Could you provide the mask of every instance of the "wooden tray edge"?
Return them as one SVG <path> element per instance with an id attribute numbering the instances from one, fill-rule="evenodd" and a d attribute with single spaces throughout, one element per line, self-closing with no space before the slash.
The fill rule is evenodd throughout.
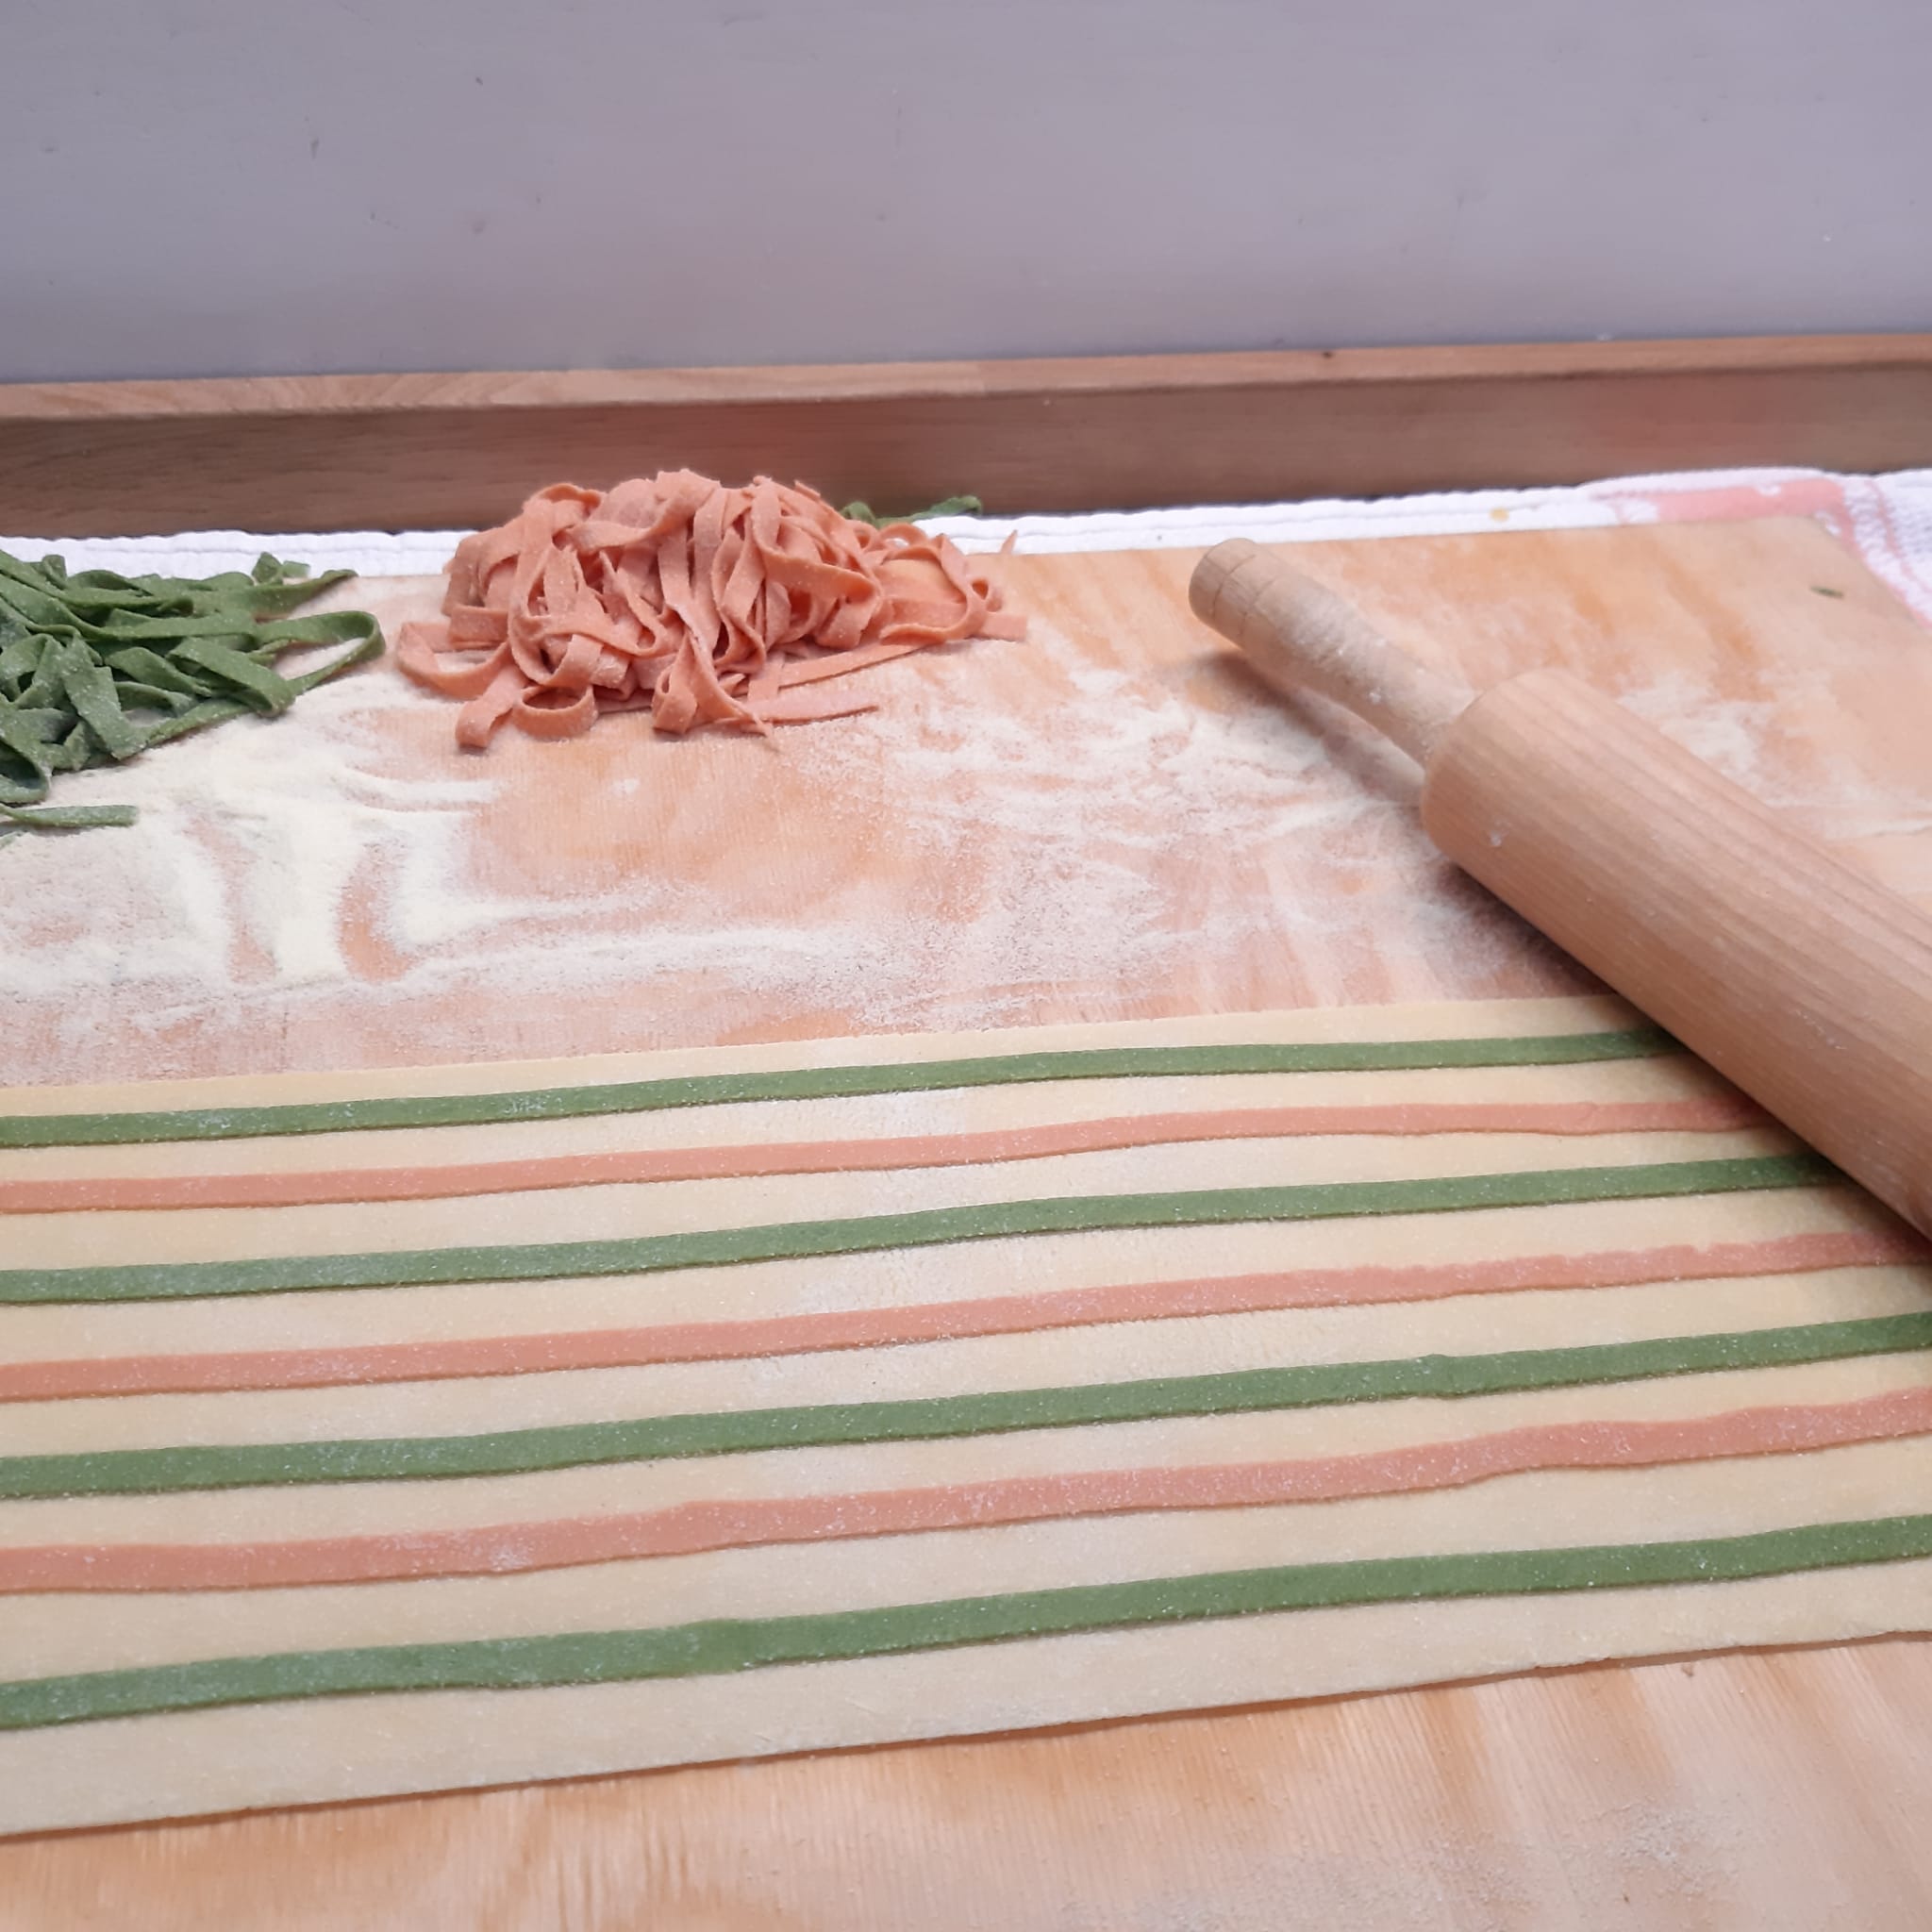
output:
<path id="1" fill-rule="evenodd" d="M 1932 334 L 1431 347 L 780 368 L 383 375 L 0 386 L 0 529 L 44 536 L 136 535 L 227 526 L 267 531 L 467 527 L 500 520 L 530 489 L 566 477 L 594 486 L 661 466 L 686 465 L 734 477 L 763 471 L 900 510 L 963 490 L 1003 513 L 1565 484 L 1608 475 L 1772 463 L 1872 473 L 1932 462 Z"/>

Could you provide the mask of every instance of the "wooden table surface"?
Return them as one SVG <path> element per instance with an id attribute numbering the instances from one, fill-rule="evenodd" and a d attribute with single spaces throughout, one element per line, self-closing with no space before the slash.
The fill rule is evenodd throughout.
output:
<path id="1" fill-rule="evenodd" d="M 566 748 L 506 741 L 482 767 L 448 748 L 446 709 L 389 706 L 368 728 L 375 783 L 455 786 L 488 769 L 441 863 L 494 914 L 427 924 L 406 865 L 359 863 L 295 973 L 260 872 L 289 857 L 205 835 L 235 906 L 232 971 L 220 997 L 105 1001 L 77 1015 L 8 999 L 0 1080 L 208 1074 L 1300 1005 L 1577 991 L 1584 977 L 1432 857 L 1412 824 L 1413 771 L 1337 713 L 1279 708 L 1186 616 L 1190 551 L 1015 559 L 1013 595 L 1041 620 L 1031 643 L 966 647 L 868 673 L 886 710 L 763 745 L 720 737 L 666 746 L 626 719 Z M 1932 1847 L 1920 1823 L 1932 1781 L 1932 1646 L 1908 1639 L 1830 1649 L 1678 1659 L 1309 1704 L 26 1840 L 0 1844 L 0 1925 L 685 1928 L 1086 1928 L 1918 1925 L 1932 1922 Z M 1770 522 L 1297 546 L 1297 561 L 1350 593 L 1403 642 L 1482 684 L 1538 662 L 1576 667 L 1922 903 L 1932 904 L 1932 638 L 1816 525 Z M 388 616 L 423 603 L 421 585 L 378 593 Z M 62 916 L 43 908 L 26 944 L 57 943 Z"/>

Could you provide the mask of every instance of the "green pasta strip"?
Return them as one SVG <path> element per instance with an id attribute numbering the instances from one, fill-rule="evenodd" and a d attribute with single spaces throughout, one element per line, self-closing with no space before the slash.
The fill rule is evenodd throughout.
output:
<path id="1" fill-rule="evenodd" d="M 205 670 L 224 685 L 235 687 L 258 708 L 274 714 L 286 710 L 297 695 L 291 684 L 275 672 L 222 640 L 209 638 L 186 640 L 175 650 L 174 660 Z"/>
<path id="2" fill-rule="evenodd" d="M 200 580 L 146 576 L 131 579 L 100 570 L 70 575 L 58 556 L 30 563 L 0 552 L 0 806 L 37 806 L 57 774 L 130 758 L 165 741 L 249 711 L 278 714 L 302 692 L 380 652 L 383 640 L 368 613 L 327 613 L 291 621 L 283 613 L 352 573 L 339 570 L 311 580 L 305 566 L 262 556 L 252 575 L 230 573 Z M 291 647 L 336 643 L 347 648 L 297 678 L 282 677 L 270 661 Z M 131 822 L 131 808 L 101 808 L 116 817 L 13 820 L 24 828 L 64 829 Z"/>
<path id="3" fill-rule="evenodd" d="M 144 1263 L 0 1271 L 0 1305 L 155 1300 L 331 1290 L 632 1274 L 1049 1234 L 1457 1211 L 1823 1185 L 1840 1176 L 1820 1156 L 1804 1153 L 1700 1161 L 1161 1193 L 1083 1195 L 952 1207 L 883 1215 L 592 1241 L 255 1258 L 218 1262 Z"/>
<path id="4" fill-rule="evenodd" d="M 62 687 L 75 717 L 88 726 L 91 736 L 113 759 L 124 760 L 137 755 L 145 745 L 145 734 L 124 711 L 113 673 L 77 640 L 69 640 L 63 644 Z"/>
<path id="5" fill-rule="evenodd" d="M 56 831 L 127 825 L 135 821 L 135 808 L 127 806 L 15 808 L 0 805 L 0 822 L 32 829 Z"/>
<path id="6" fill-rule="evenodd" d="M 476 1094 L 398 1096 L 254 1107 L 143 1112 L 0 1116 L 0 1148 L 144 1143 L 567 1119 L 736 1103 L 859 1096 L 1081 1079 L 1577 1064 L 1676 1054 L 1682 1049 L 1662 1031 L 1647 1027 L 1571 1035 L 1350 1042 L 1260 1043 L 1082 1049 L 908 1062 L 749 1072 Z"/>
<path id="7" fill-rule="evenodd" d="M 1056 1588 L 1014 1593 L 760 1619 L 720 1619 L 662 1627 L 282 1653 L 70 1674 L 0 1684 L 0 1729 L 20 1730 L 117 1717 L 328 1696 L 423 1690 L 501 1690 L 705 1676 L 783 1665 L 871 1657 L 1059 1635 L 1378 1604 L 1710 1584 L 1932 1557 L 1932 1515 L 1915 1515 L 1805 1525 L 1727 1538 L 1361 1559 Z"/>
<path id="8" fill-rule="evenodd" d="M 0 1499 L 501 1475 L 625 1461 L 678 1459 L 797 1448 L 891 1442 L 1419 1398 L 1446 1399 L 1800 1364 L 1932 1349 L 1932 1313 L 1767 1329 L 1467 1357 L 1434 1356 L 894 1401 L 663 1416 L 456 1437 L 349 1440 L 99 1451 L 0 1458 Z"/>
<path id="9" fill-rule="evenodd" d="M 883 528 L 904 523 L 918 523 L 936 518 L 980 514 L 983 509 L 982 500 L 974 495 L 954 495 L 939 501 L 925 508 L 898 515 L 876 512 L 863 500 L 851 502 L 840 512 L 846 519 Z"/>

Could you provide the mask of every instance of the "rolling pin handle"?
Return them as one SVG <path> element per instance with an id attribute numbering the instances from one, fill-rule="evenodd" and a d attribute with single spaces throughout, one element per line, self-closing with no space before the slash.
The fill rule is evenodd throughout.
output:
<path id="1" fill-rule="evenodd" d="M 1244 538 L 1219 543 L 1200 560 L 1190 582 L 1190 605 L 1198 618 L 1242 650 L 1268 682 L 1290 694 L 1309 689 L 1337 702 L 1380 730 L 1420 763 L 1426 764 L 1450 725 L 1472 700 L 1469 690 L 1426 669 L 1391 644 L 1342 598 Z"/>
<path id="2" fill-rule="evenodd" d="M 1377 726 L 1427 768 L 1421 804 L 1424 829 L 1444 854 L 1924 1233 L 1932 1236 L 1932 917 L 1830 851 L 1605 695 L 1556 669 L 1521 674 L 1477 698 L 1404 657 L 1342 600 L 1244 540 L 1209 550 L 1192 575 L 1190 603 L 1203 622 L 1241 647 L 1273 685 L 1319 691 Z"/>

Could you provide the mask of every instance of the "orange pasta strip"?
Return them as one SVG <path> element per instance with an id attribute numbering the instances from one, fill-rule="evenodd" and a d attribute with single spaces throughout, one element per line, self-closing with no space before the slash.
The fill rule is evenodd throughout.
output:
<path id="1" fill-rule="evenodd" d="M 843 675 L 847 672 L 895 659 L 924 647 L 914 642 L 881 643 L 854 647 L 851 651 L 799 661 L 785 665 L 777 679 L 780 688 L 786 689 Z"/>
<path id="2" fill-rule="evenodd" d="M 657 1510 L 441 1530 L 238 1543 L 120 1543 L 0 1547 L 0 1594 L 263 1589 L 518 1573 L 724 1549 L 914 1533 L 1108 1514 L 1317 1503 L 1445 1490 L 1537 1471 L 1628 1468 L 1810 1451 L 1932 1432 L 1932 1388 L 1920 1386 L 1835 1404 L 1769 1406 L 1685 1419 L 1571 1422 L 1530 1425 L 1473 1438 L 1332 1457 L 1232 1464 L 1091 1471 L 847 1493 L 691 1502 Z"/>
<path id="3" fill-rule="evenodd" d="M 1641 1131 L 1721 1131 L 1762 1124 L 1767 1117 L 1742 1095 L 1715 1094 L 1661 1100 L 1609 1103 L 1402 1103 L 1160 1113 L 988 1131 L 872 1140 L 829 1141 L 570 1155 L 467 1164 L 421 1165 L 317 1172 L 267 1172 L 146 1177 L 112 1175 L 0 1183 L 0 1213 L 310 1205 L 458 1196 L 598 1185 L 991 1163 L 1140 1146 L 1221 1140 L 1345 1135 L 1420 1135 L 1487 1132 L 1582 1136 Z"/>
<path id="4" fill-rule="evenodd" d="M 650 708 L 655 727 L 671 733 L 716 723 L 755 730 L 871 709 L 874 700 L 783 699 L 783 687 L 837 676 L 934 644 L 975 637 L 1019 639 L 1025 620 L 1003 608 L 1000 590 L 947 540 L 906 524 L 883 529 L 843 518 L 813 491 L 760 477 L 741 490 L 680 470 L 591 492 L 563 484 L 537 492 L 507 525 L 464 540 L 452 562 L 441 621 L 403 625 L 396 648 L 399 668 L 430 690 L 469 700 L 456 726 L 459 743 L 480 748 L 505 721 L 541 739 L 578 736 L 605 712 Z"/>
<path id="5" fill-rule="evenodd" d="M 1112 1285 L 886 1307 L 624 1328 L 267 1351 L 194 1353 L 0 1363 L 0 1402 L 139 1393 L 215 1391 L 455 1378 L 781 1355 L 892 1345 L 1061 1327 L 1296 1307 L 1421 1301 L 1468 1294 L 1624 1286 L 1925 1261 L 1925 1244 L 1905 1231 L 1886 1229 L 1797 1234 L 1760 1241 L 1422 1265 L 1323 1269 Z"/>

